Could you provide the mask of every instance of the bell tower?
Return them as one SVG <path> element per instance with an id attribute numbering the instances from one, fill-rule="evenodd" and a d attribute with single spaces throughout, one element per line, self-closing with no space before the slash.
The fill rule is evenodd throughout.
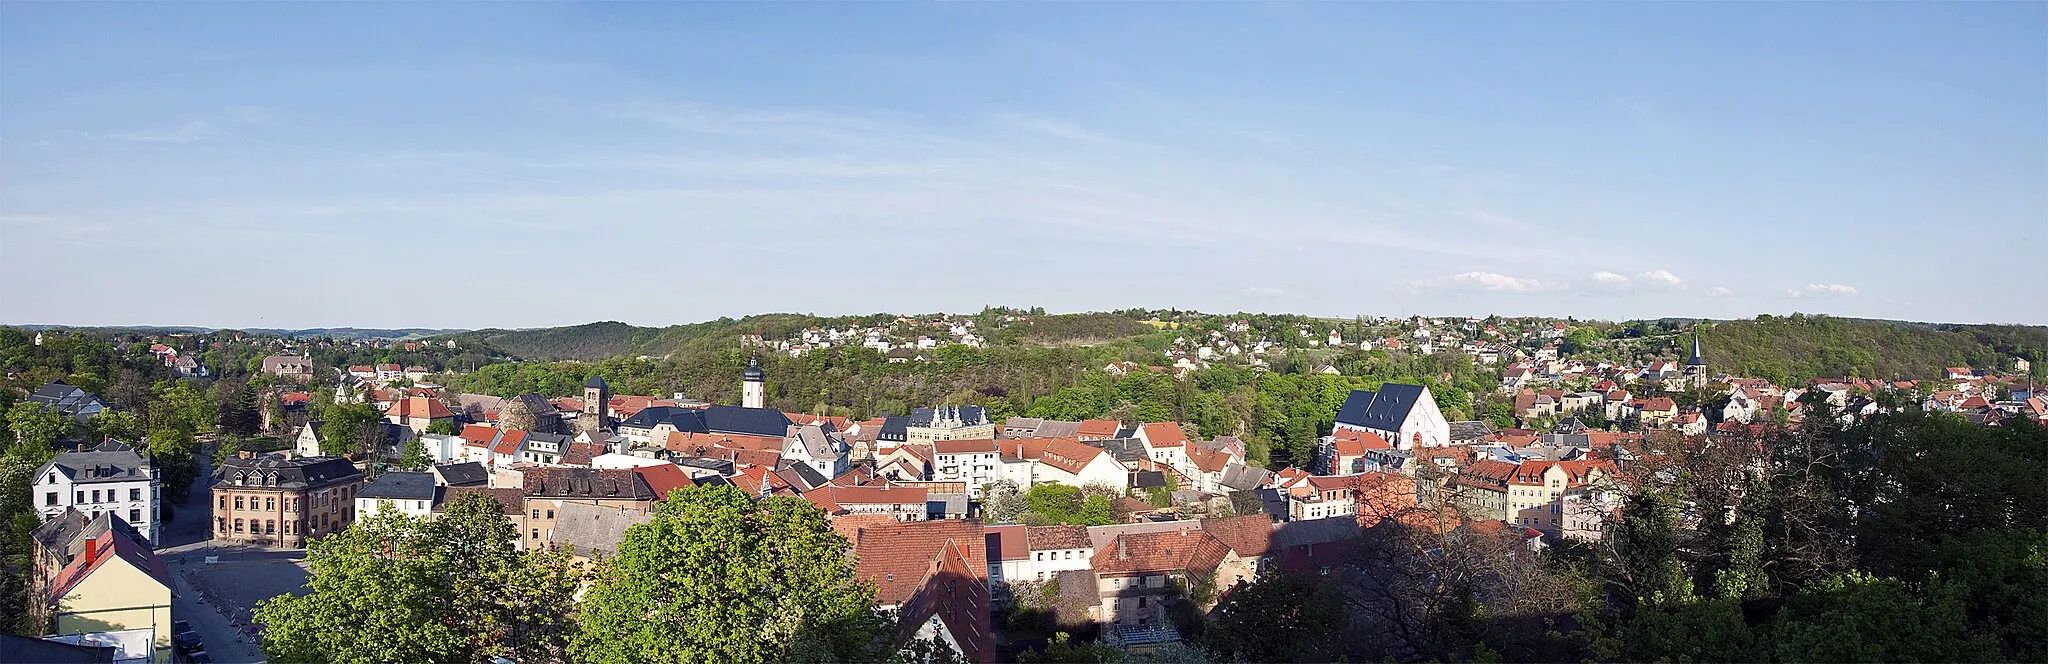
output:
<path id="1" fill-rule="evenodd" d="M 765 390 L 764 373 L 761 369 L 757 358 L 750 358 L 748 367 L 743 374 L 742 396 L 743 406 L 750 408 L 765 408 Z"/>

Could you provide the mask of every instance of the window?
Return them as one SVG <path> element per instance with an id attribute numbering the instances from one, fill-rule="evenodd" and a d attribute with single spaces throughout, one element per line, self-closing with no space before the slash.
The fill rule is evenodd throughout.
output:
<path id="1" fill-rule="evenodd" d="M 131 488 L 129 492 L 129 496 L 128 500 L 133 501 L 138 501 L 142 500 L 141 492 L 141 488 Z"/>
<path id="2" fill-rule="evenodd" d="M 93 490 L 91 493 L 93 503 L 97 503 L 101 502 L 100 494 L 100 490 Z"/>
<path id="3" fill-rule="evenodd" d="M 242 496 L 234 496 L 234 509 L 239 510 L 244 509 L 244 500 Z"/>
<path id="4" fill-rule="evenodd" d="M 530 531 L 530 538 L 535 540 L 539 539 L 539 529 L 535 528 Z"/>
<path id="5" fill-rule="evenodd" d="M 239 533 L 244 532 L 244 519 L 234 519 L 234 532 Z"/>
<path id="6" fill-rule="evenodd" d="M 46 506 L 54 506 L 58 504 L 58 492 L 46 492 Z"/>
<path id="7" fill-rule="evenodd" d="M 218 532 L 226 533 L 227 529 L 227 520 L 224 518 L 216 518 L 217 523 L 216 528 Z"/>
<path id="8" fill-rule="evenodd" d="M 275 534 L 277 529 L 276 528 L 276 520 L 265 520 L 265 534 Z"/>
<path id="9" fill-rule="evenodd" d="M 1139 609 L 1143 609 L 1147 607 L 1147 598 L 1143 597 L 1139 597 L 1137 600 L 1137 606 Z"/>
<path id="10" fill-rule="evenodd" d="M 265 497 L 265 511 L 274 511 L 276 508 L 276 497 Z"/>
<path id="11" fill-rule="evenodd" d="M 86 503 L 86 493 L 82 490 L 77 492 L 75 502 L 81 504 Z"/>
<path id="12" fill-rule="evenodd" d="M 551 509 L 546 510 L 546 518 L 551 520 L 555 518 L 555 511 Z"/>
<path id="13" fill-rule="evenodd" d="M 540 519 L 541 511 L 538 509 L 531 510 L 530 518 L 535 519 Z"/>
<path id="14" fill-rule="evenodd" d="M 128 519 L 131 524 L 139 522 L 142 520 L 141 511 L 139 508 L 131 508 L 129 511 L 129 515 Z"/>

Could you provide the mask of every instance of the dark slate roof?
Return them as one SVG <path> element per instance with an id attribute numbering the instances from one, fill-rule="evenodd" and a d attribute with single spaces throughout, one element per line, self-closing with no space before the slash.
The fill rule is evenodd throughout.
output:
<path id="1" fill-rule="evenodd" d="M 538 422 L 549 416 L 559 417 L 559 411 L 553 404 L 537 393 L 527 393 L 519 395 L 513 399 L 525 406 Z"/>
<path id="2" fill-rule="evenodd" d="M 248 475 L 247 485 L 273 487 L 289 490 L 299 490 L 350 481 L 361 477 L 361 472 L 345 458 L 334 456 L 323 456 L 287 458 L 283 455 L 273 454 L 247 459 L 237 457 L 224 460 L 214 471 L 213 476 L 217 481 L 234 485 L 243 474 Z M 274 484 L 263 480 L 270 477 L 276 478 Z"/>
<path id="3" fill-rule="evenodd" d="M 32 537 L 42 548 L 68 556 L 68 552 L 73 542 L 77 541 L 91 519 L 84 513 L 79 511 L 74 507 L 67 507 L 64 513 L 51 518 L 35 528 L 32 532 Z"/>
<path id="4" fill-rule="evenodd" d="M 439 474 L 442 482 L 449 486 L 466 486 L 487 484 L 489 479 L 489 471 L 479 462 L 465 462 L 439 465 L 435 466 L 435 472 Z"/>
<path id="5" fill-rule="evenodd" d="M 595 388 L 608 390 L 608 384 L 598 375 L 592 374 L 586 382 L 585 388 Z"/>
<path id="6" fill-rule="evenodd" d="M 699 433 L 709 433 L 704 411 L 696 409 L 673 406 L 653 406 L 643 409 L 618 424 L 622 428 L 651 429 L 660 424 L 668 424 L 680 431 Z M 778 431 L 777 436 L 783 435 Z"/>
<path id="7" fill-rule="evenodd" d="M 1103 449 L 1111 454 L 1117 461 L 1126 463 L 1144 459 L 1149 457 L 1149 451 L 1143 441 L 1133 438 L 1114 438 L 1097 440 L 1081 441 L 1085 444 Z"/>
<path id="8" fill-rule="evenodd" d="M 1272 471 L 1262 468 L 1234 464 L 1225 467 L 1221 481 L 1224 486 L 1236 490 L 1252 490 L 1261 487 L 1273 475 Z"/>
<path id="9" fill-rule="evenodd" d="M 788 428 L 792 423 L 784 413 L 778 410 L 766 408 L 749 408 L 736 406 L 714 405 L 704 410 L 704 419 L 709 433 L 739 434 L 772 437 L 784 437 L 788 432 Z"/>
<path id="10" fill-rule="evenodd" d="M 358 497 L 400 500 L 432 500 L 435 496 L 436 488 L 433 474 L 428 472 L 387 472 L 363 485 L 357 494 Z"/>
<path id="11" fill-rule="evenodd" d="M 1134 473 L 1133 487 L 1142 489 L 1167 486 L 1163 471 L 1145 471 L 1141 470 Z"/>
<path id="12" fill-rule="evenodd" d="M 1475 441 L 1482 438 L 1491 433 L 1490 427 L 1484 421 L 1456 421 L 1448 423 L 1450 441 Z"/>
<path id="13" fill-rule="evenodd" d="M 134 451 L 91 451 L 59 454 L 44 466 L 36 475 L 42 475 L 52 469 L 62 473 L 76 483 L 124 482 L 148 479 L 151 466 L 149 461 Z"/>
<path id="14" fill-rule="evenodd" d="M 718 472 L 722 475 L 732 475 L 735 471 L 735 465 L 733 461 L 728 459 L 704 458 L 700 457 L 684 457 L 674 461 L 678 466 L 682 466 Z"/>
<path id="15" fill-rule="evenodd" d="M 1396 383 L 1385 383 L 1379 391 L 1355 390 L 1351 392 L 1337 414 L 1336 422 L 1373 429 L 1399 431 L 1402 423 L 1421 398 L 1425 388 L 1419 385 Z"/>
<path id="16" fill-rule="evenodd" d="M 907 429 L 910 424 L 910 418 L 902 416 L 887 416 L 877 435 L 876 440 L 883 441 L 903 442 L 907 441 Z"/>
<path id="17" fill-rule="evenodd" d="M 1137 433 L 1138 429 L 1133 427 L 1123 427 L 1117 431 L 1114 437 L 1117 438 L 1129 438 L 1134 437 Z"/>
<path id="18" fill-rule="evenodd" d="M 797 486 L 806 491 L 826 484 L 830 480 L 809 465 L 793 460 L 783 460 L 775 472 L 780 477 L 786 482 Z"/>
<path id="19" fill-rule="evenodd" d="M 989 423 L 985 408 L 978 406 L 947 406 L 940 408 L 917 408 L 913 410 L 909 418 L 909 426 L 920 427 L 930 426 L 933 420 L 943 414 L 949 414 L 962 421 L 962 426 L 975 426 Z M 946 413 L 941 413 L 942 408 Z"/>
<path id="20" fill-rule="evenodd" d="M 616 469 L 568 468 L 537 468 L 524 473 L 524 489 L 528 497 L 650 501 L 658 498 L 643 477 L 630 470 Z"/>
<path id="21" fill-rule="evenodd" d="M 28 401 L 50 406 L 68 417 L 76 417 L 91 404 L 98 403 L 103 409 L 106 403 L 96 395 L 58 380 L 49 382 L 28 396 Z"/>
<path id="22" fill-rule="evenodd" d="M 749 382 L 762 382 L 764 379 L 764 373 L 761 368 L 757 357 L 750 357 L 748 366 L 743 372 L 743 380 Z"/>

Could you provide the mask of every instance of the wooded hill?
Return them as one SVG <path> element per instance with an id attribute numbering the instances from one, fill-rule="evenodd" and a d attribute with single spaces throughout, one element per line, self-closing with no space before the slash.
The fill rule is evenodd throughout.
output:
<path id="1" fill-rule="evenodd" d="M 2048 327 L 2000 325 L 1931 325 L 1795 314 L 1718 323 L 1701 331 L 1705 356 L 1715 371 L 1769 379 L 1784 385 L 1821 377 L 1856 377 L 1892 380 L 1938 378 L 1945 367 L 1964 367 L 2011 371 L 2014 357 L 2026 357 L 2039 377 L 2048 367 Z"/>

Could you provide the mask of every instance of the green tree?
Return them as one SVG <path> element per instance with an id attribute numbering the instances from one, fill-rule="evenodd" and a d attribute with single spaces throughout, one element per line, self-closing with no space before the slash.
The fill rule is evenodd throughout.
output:
<path id="1" fill-rule="evenodd" d="M 456 433 L 454 421 L 445 419 L 443 420 L 436 420 L 430 423 L 423 433 L 429 434 L 448 435 L 452 435 Z"/>
<path id="2" fill-rule="evenodd" d="M 821 510 L 800 498 L 772 497 L 757 501 L 734 487 L 681 488 L 656 507 L 651 522 L 629 528 L 615 558 L 601 562 L 581 607 L 582 631 L 571 641 L 570 654 L 575 660 L 605 664 L 711 661 L 749 663 L 779 661 L 797 651 L 820 660 L 843 661 L 867 659 L 886 622 L 872 609 L 873 588 L 856 578 L 846 539 L 830 530 Z"/>
<path id="3" fill-rule="evenodd" d="M 1774 623 L 1773 635 L 1777 657 L 1784 661 L 1849 662 L 1932 661 L 1995 661 L 2000 659 L 1994 638 L 1969 632 L 1961 594 L 1941 587 L 1930 588 L 1933 598 L 1918 597 L 1899 581 L 1852 572 L 1827 578 L 1813 588 L 1790 597 Z"/>
<path id="4" fill-rule="evenodd" d="M 88 419 L 88 426 L 92 430 L 95 440 L 111 438 L 133 445 L 138 442 L 142 433 L 141 422 L 133 413 L 106 408 Z"/>
<path id="5" fill-rule="evenodd" d="M 1006 479 L 1000 479 L 984 487 L 982 504 L 983 518 L 990 523 L 1010 523 L 1016 520 L 1020 514 L 1028 508 L 1015 483 Z"/>
<path id="6" fill-rule="evenodd" d="M 46 405 L 25 401 L 13 404 L 7 411 L 7 420 L 15 439 L 15 444 L 32 449 L 51 450 L 56 442 L 70 431 L 74 421 Z"/>
<path id="7" fill-rule="evenodd" d="M 282 595 L 262 602 L 256 609 L 257 620 L 266 626 L 265 652 L 275 661 L 365 663 L 402 661 L 483 663 L 497 656 L 523 661 L 559 661 L 577 626 L 571 613 L 580 574 L 565 552 L 557 550 L 519 551 L 515 546 L 518 535 L 494 498 L 471 492 L 451 501 L 440 517 L 423 521 L 388 509 L 312 544 L 307 558 L 312 571 L 306 596 Z"/>
<path id="8" fill-rule="evenodd" d="M 1328 584 L 1294 574 L 1273 571 L 1236 588 L 1211 612 L 1212 621 L 1203 633 L 1203 642 L 1209 651 L 1228 661 L 1271 662 L 1294 661 L 1328 661 L 1340 640 L 1338 636 L 1343 614 L 1340 599 L 1331 592 Z"/>
<path id="9" fill-rule="evenodd" d="M 182 503 L 198 475 L 200 466 L 196 457 L 198 447 L 191 433 L 181 427 L 169 426 L 151 431 L 147 437 L 147 449 L 160 474 L 162 490 L 172 503 Z"/>
<path id="10" fill-rule="evenodd" d="M 398 461 L 398 465 L 404 470 L 415 471 L 425 471 L 433 464 L 433 459 L 428 453 L 423 439 L 416 437 L 408 443 L 404 456 Z"/>
<path id="11" fill-rule="evenodd" d="M 1125 653 L 1114 648 L 1090 643 L 1074 643 L 1068 632 L 1056 632 L 1049 640 L 1046 647 L 1041 651 L 1024 651 L 1017 654 L 1016 661 L 1022 664 L 1112 664 L 1123 661 Z"/>
<path id="12" fill-rule="evenodd" d="M 218 414 L 215 402 L 186 380 L 172 383 L 159 383 L 153 391 L 153 398 L 148 415 L 151 430 L 175 427 L 195 435 L 212 432 Z"/>
<path id="13" fill-rule="evenodd" d="M 382 437 L 381 427 L 382 417 L 372 404 L 360 403 L 356 404 L 334 404 L 323 410 L 323 420 L 317 432 L 320 439 L 320 452 L 326 455 L 344 455 L 375 450 L 377 439 Z"/>

